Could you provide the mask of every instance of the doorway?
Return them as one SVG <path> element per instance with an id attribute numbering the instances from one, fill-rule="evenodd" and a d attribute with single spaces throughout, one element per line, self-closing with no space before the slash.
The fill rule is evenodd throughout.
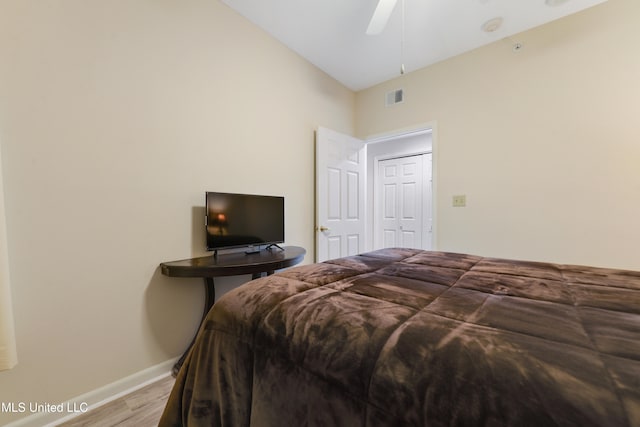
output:
<path id="1" fill-rule="evenodd" d="M 425 128 L 412 132 L 369 141 L 367 145 L 368 169 L 367 174 L 369 221 L 368 230 L 370 249 L 378 249 L 388 247 L 405 247 L 430 250 L 434 247 L 432 156 L 433 142 L 431 129 Z"/>
<path id="2" fill-rule="evenodd" d="M 316 131 L 316 189 L 315 218 L 316 262 L 341 257 L 390 246 L 406 246 L 432 250 L 435 240 L 433 212 L 432 157 L 433 143 L 432 126 L 426 126 L 415 130 L 392 134 L 364 141 L 321 127 Z M 423 178 L 420 183 L 405 185 L 405 192 L 413 191 L 413 197 L 402 197 L 393 200 L 394 209 L 400 203 L 413 204 L 399 213 L 401 217 L 411 210 L 419 219 L 412 222 L 410 231 L 408 221 L 399 222 L 394 234 L 404 236 L 404 240 L 391 241 L 376 237 L 376 230 L 382 222 L 376 215 L 384 198 L 375 190 L 380 180 L 379 169 L 392 162 L 411 157 L 419 158 L 420 165 L 415 167 L 420 169 L 414 176 Z M 385 203 L 391 203 L 391 199 L 387 198 Z M 414 166 L 406 166 L 407 171 Z"/>

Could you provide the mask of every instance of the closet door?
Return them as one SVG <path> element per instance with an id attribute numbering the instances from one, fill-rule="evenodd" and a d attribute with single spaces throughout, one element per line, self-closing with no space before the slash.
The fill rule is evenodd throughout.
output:
<path id="1" fill-rule="evenodd" d="M 425 155 L 419 155 L 380 160 L 378 165 L 377 194 L 377 213 L 376 248 L 397 247 L 424 249 L 430 249 L 430 240 L 428 236 L 430 224 L 430 207 L 424 202 L 431 199 L 430 193 L 425 195 L 425 189 L 430 190 L 430 180 L 425 173 Z"/>

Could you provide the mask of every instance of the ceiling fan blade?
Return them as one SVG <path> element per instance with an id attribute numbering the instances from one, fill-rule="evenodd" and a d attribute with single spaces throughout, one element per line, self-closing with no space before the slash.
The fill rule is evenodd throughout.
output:
<path id="1" fill-rule="evenodd" d="M 375 10 L 368 27 L 366 33 L 368 35 L 375 35 L 381 33 L 384 29 L 389 19 L 397 1 L 398 0 L 379 0 L 378 4 Z"/>

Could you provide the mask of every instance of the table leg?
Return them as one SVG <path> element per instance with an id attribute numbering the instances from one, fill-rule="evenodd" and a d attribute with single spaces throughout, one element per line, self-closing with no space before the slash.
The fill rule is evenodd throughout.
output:
<path id="1" fill-rule="evenodd" d="M 198 329 L 191 342 L 186 350 L 174 366 L 172 370 L 172 375 L 176 377 L 187 355 L 193 346 L 199 331 L 209 311 L 213 305 L 215 301 L 215 291 L 214 282 L 213 278 L 209 277 L 204 278 L 205 295 L 205 299 L 204 303 L 203 314 Z"/>

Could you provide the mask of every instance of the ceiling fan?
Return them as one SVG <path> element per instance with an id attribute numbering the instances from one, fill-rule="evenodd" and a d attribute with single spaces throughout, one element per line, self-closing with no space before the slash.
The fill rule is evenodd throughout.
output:
<path id="1" fill-rule="evenodd" d="M 366 32 L 367 35 L 373 35 L 380 34 L 384 29 L 390 17 L 397 2 L 397 0 L 379 0 Z"/>

